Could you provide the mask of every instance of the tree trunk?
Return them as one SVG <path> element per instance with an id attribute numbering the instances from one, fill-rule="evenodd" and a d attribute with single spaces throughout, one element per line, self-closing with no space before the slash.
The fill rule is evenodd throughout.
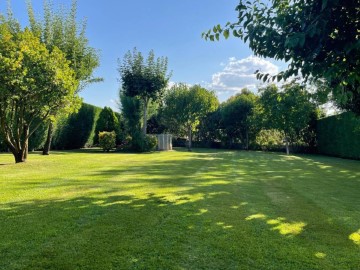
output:
<path id="1" fill-rule="evenodd" d="M 13 154 L 15 158 L 15 163 L 19 163 L 24 162 L 26 161 L 25 154 L 25 149 L 23 149 L 19 150 L 17 153 L 13 153 Z"/>
<path id="2" fill-rule="evenodd" d="M 144 137 L 147 133 L 147 111 L 148 103 L 148 99 L 144 99 L 144 105 L 143 120 L 143 130 L 142 130 Z"/>
<path id="3" fill-rule="evenodd" d="M 42 154 L 45 155 L 49 155 L 50 151 L 52 138 L 53 132 L 53 124 L 54 123 L 50 122 L 48 127 L 47 136 L 46 143 L 45 141 L 43 152 Z"/>
<path id="4" fill-rule="evenodd" d="M 24 160 L 26 161 L 28 157 L 28 150 L 29 148 L 28 139 L 27 139 L 24 150 Z"/>
<path id="5" fill-rule="evenodd" d="M 289 144 L 288 139 L 289 138 L 285 137 L 286 152 L 286 153 L 288 156 L 290 152 L 289 151 Z"/>
<path id="6" fill-rule="evenodd" d="M 188 146 L 188 151 L 192 151 L 192 131 L 191 127 L 189 127 L 188 132 L 188 137 L 189 141 Z"/>
<path id="7" fill-rule="evenodd" d="M 25 126 L 24 131 L 23 140 L 26 140 L 21 143 L 21 141 L 18 141 L 17 146 L 13 145 L 8 138 L 7 140 L 6 138 L 5 142 L 13 155 L 15 160 L 15 163 L 21 163 L 26 161 L 28 154 L 28 139 L 26 139 L 29 133 L 29 130 L 27 126 Z"/>

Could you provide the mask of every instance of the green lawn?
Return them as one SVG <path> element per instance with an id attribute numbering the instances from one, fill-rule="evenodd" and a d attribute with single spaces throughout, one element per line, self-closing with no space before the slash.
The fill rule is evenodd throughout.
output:
<path id="1" fill-rule="evenodd" d="M 12 155 L 0 154 L 0 269 L 188 269 L 360 269 L 360 162 L 320 156 L 289 156 L 268 153 L 204 150 L 197 150 L 193 152 L 178 151 L 144 154 L 103 153 L 92 150 L 69 152 L 55 152 L 50 156 L 31 154 L 27 163 L 14 165 Z"/>

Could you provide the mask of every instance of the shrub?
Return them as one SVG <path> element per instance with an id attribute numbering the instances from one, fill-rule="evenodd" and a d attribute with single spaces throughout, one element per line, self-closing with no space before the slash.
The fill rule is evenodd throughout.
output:
<path id="1" fill-rule="evenodd" d="M 94 144 L 98 144 L 99 140 L 98 135 L 100 131 L 109 131 L 107 132 L 115 131 L 116 135 L 116 143 L 120 145 L 123 136 L 121 130 L 119 121 L 121 118 L 121 116 L 113 111 L 110 107 L 104 107 L 100 113 L 98 119 L 96 123 L 95 133 L 94 140 Z"/>
<path id="2" fill-rule="evenodd" d="M 116 144 L 116 134 L 114 131 L 110 132 L 105 131 L 103 132 L 99 132 L 98 136 L 99 138 L 99 144 L 100 146 L 103 150 L 108 152 L 114 148 L 115 148 Z"/>
<path id="3" fill-rule="evenodd" d="M 149 135 L 145 135 L 145 136 L 139 131 L 134 134 L 131 141 L 131 149 L 137 152 L 149 152 L 155 150 L 157 145 L 157 138 L 154 136 Z"/>
<path id="4" fill-rule="evenodd" d="M 283 145 L 284 134 L 280 131 L 275 129 L 271 129 L 267 130 L 264 129 L 259 132 L 257 136 L 255 141 L 258 146 L 264 151 L 268 151 L 276 149 L 281 145 Z"/>
<path id="5" fill-rule="evenodd" d="M 146 152 L 155 150 L 157 146 L 158 142 L 157 138 L 154 136 L 150 135 L 146 135 L 145 138 L 145 146 Z"/>

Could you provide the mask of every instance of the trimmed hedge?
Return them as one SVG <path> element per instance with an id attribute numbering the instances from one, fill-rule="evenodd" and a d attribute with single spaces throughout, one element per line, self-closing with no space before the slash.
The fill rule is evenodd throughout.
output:
<path id="1" fill-rule="evenodd" d="M 345 158 L 360 159 L 360 118 L 351 112 L 347 112 L 342 114 L 325 118 L 318 120 L 317 127 L 317 133 L 318 153 L 323 154 Z"/>
<path id="2" fill-rule="evenodd" d="M 98 107 L 89 104 L 83 103 L 79 111 L 71 115 L 67 118 L 60 119 L 57 124 L 56 130 L 53 138 L 52 145 L 52 149 L 68 150 L 73 149 L 77 149 L 85 147 L 89 147 L 93 145 L 93 141 L 95 133 L 95 128 L 97 120 L 102 109 Z"/>
<path id="3" fill-rule="evenodd" d="M 94 145 L 95 130 L 102 108 L 97 107 L 84 102 L 78 112 L 62 118 L 58 119 L 56 123 L 52 141 L 52 149 L 63 150 L 79 149 L 85 147 L 90 147 Z M 46 138 L 47 132 L 47 123 L 43 123 L 40 127 L 29 139 L 29 151 L 38 150 L 42 148 Z M 115 129 L 117 142 L 120 143 L 123 139 L 123 121 L 120 114 L 115 112 L 111 112 L 116 123 Z M 7 151 L 7 147 L 0 135 L 0 152 Z"/>
<path id="4" fill-rule="evenodd" d="M 105 132 L 103 131 L 110 132 L 115 131 L 116 135 L 116 144 L 121 144 L 122 140 L 123 140 L 122 135 L 120 124 L 121 120 L 121 116 L 110 108 L 105 106 L 101 111 L 98 118 L 95 129 L 94 140 L 94 144 L 99 144 L 99 132 Z"/>

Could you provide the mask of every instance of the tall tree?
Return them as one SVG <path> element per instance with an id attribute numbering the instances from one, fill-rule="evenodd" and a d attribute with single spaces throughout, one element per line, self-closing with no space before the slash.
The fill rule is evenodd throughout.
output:
<path id="1" fill-rule="evenodd" d="M 221 104 L 216 110 L 207 114 L 203 117 L 200 120 L 199 126 L 197 128 L 196 137 L 208 147 L 212 147 L 213 143 L 222 141 L 223 134 L 222 127 Z"/>
<path id="2" fill-rule="evenodd" d="M 126 133 L 132 137 L 137 133 L 141 132 L 141 118 L 142 114 L 141 105 L 141 101 L 136 97 L 131 97 L 127 96 L 121 92 L 120 93 L 119 95 L 120 99 L 120 106 L 121 112 L 124 118 L 125 124 Z"/>
<path id="3" fill-rule="evenodd" d="M 166 124 L 172 132 L 180 133 L 184 132 L 188 134 L 189 143 L 188 147 L 191 151 L 192 143 L 192 134 L 199 124 L 200 119 L 209 113 L 215 111 L 219 105 L 219 101 L 213 92 L 207 90 L 198 85 L 189 87 L 185 84 L 177 84 L 170 89 L 166 95 L 164 101 L 164 106 L 162 110 L 162 114 Z"/>
<path id="4" fill-rule="evenodd" d="M 86 34 L 86 22 L 78 23 L 76 18 L 77 12 L 77 0 L 72 0 L 71 10 L 67 11 L 63 9 L 56 11 L 52 10 L 52 1 L 44 0 L 43 19 L 39 19 L 35 16 L 31 0 L 27 0 L 27 6 L 30 28 L 36 36 L 38 36 L 42 42 L 46 44 L 47 48 L 51 51 L 56 47 L 63 51 L 68 61 L 70 61 L 70 67 L 74 70 L 76 78 L 80 83 L 77 92 L 80 92 L 84 87 L 90 83 L 101 81 L 101 78 L 95 78 L 93 75 L 94 70 L 99 66 L 99 58 L 98 53 L 94 48 L 90 47 Z M 47 139 L 44 148 L 43 154 L 48 156 L 50 149 L 51 141 L 53 130 L 53 121 L 50 121 L 48 129 Z"/>
<path id="5" fill-rule="evenodd" d="M 41 121 L 55 117 L 59 110 L 67 110 L 80 101 L 76 91 L 78 84 L 75 75 L 63 53 L 59 49 L 55 48 L 50 52 L 42 42 L 28 29 L 15 31 L 6 23 L 0 23 L 0 82 L 0 130 L 7 146 L 13 154 L 16 162 L 17 163 L 26 161 L 27 155 L 29 138 L 37 129 L 40 125 Z"/>
<path id="6" fill-rule="evenodd" d="M 231 144 L 235 138 L 239 138 L 245 149 L 249 149 L 249 138 L 251 118 L 256 102 L 258 98 L 255 94 L 244 88 L 240 93 L 236 95 L 229 98 L 226 102 L 222 104 L 221 108 L 222 122 L 224 126 L 227 137 L 230 141 Z"/>
<path id="7" fill-rule="evenodd" d="M 160 100 L 163 96 L 166 87 L 170 78 L 170 74 L 167 73 L 167 57 L 162 57 L 156 58 L 152 50 L 145 61 L 141 52 L 138 52 L 136 48 L 132 52 L 128 51 L 121 62 L 119 59 L 119 66 L 118 70 L 120 74 L 121 90 L 127 97 L 137 97 L 142 101 L 143 111 L 143 117 L 142 130 L 144 136 L 147 131 L 148 107 L 151 101 L 155 102 Z"/>
<path id="8" fill-rule="evenodd" d="M 300 74 L 306 79 L 324 79 L 331 85 L 327 89 L 343 108 L 348 109 L 360 115 L 360 45 L 359 41 L 360 17 L 360 0 L 321 0 L 301 0 L 297 1 L 287 0 L 255 0 L 251 1 L 241 0 L 236 8 L 238 12 L 238 20 L 232 23 L 227 23 L 225 27 L 217 26 L 202 35 L 211 40 L 218 40 L 221 34 L 227 39 L 231 33 L 248 43 L 255 55 L 283 60 L 289 62 L 288 69 L 273 77 L 268 74 L 262 74 L 258 73 L 258 77 L 265 81 L 286 79 L 292 76 Z"/>
<path id="9" fill-rule="evenodd" d="M 316 111 L 316 106 L 311 102 L 309 94 L 304 87 L 297 83 L 291 82 L 282 87 L 281 91 L 274 85 L 270 85 L 260 90 L 261 116 L 263 120 L 263 127 L 266 129 L 276 129 L 283 132 L 285 137 L 284 138 L 287 154 L 289 154 L 289 145 L 302 140 L 305 134 L 309 129 L 309 125 L 311 121 L 314 111 Z"/>

